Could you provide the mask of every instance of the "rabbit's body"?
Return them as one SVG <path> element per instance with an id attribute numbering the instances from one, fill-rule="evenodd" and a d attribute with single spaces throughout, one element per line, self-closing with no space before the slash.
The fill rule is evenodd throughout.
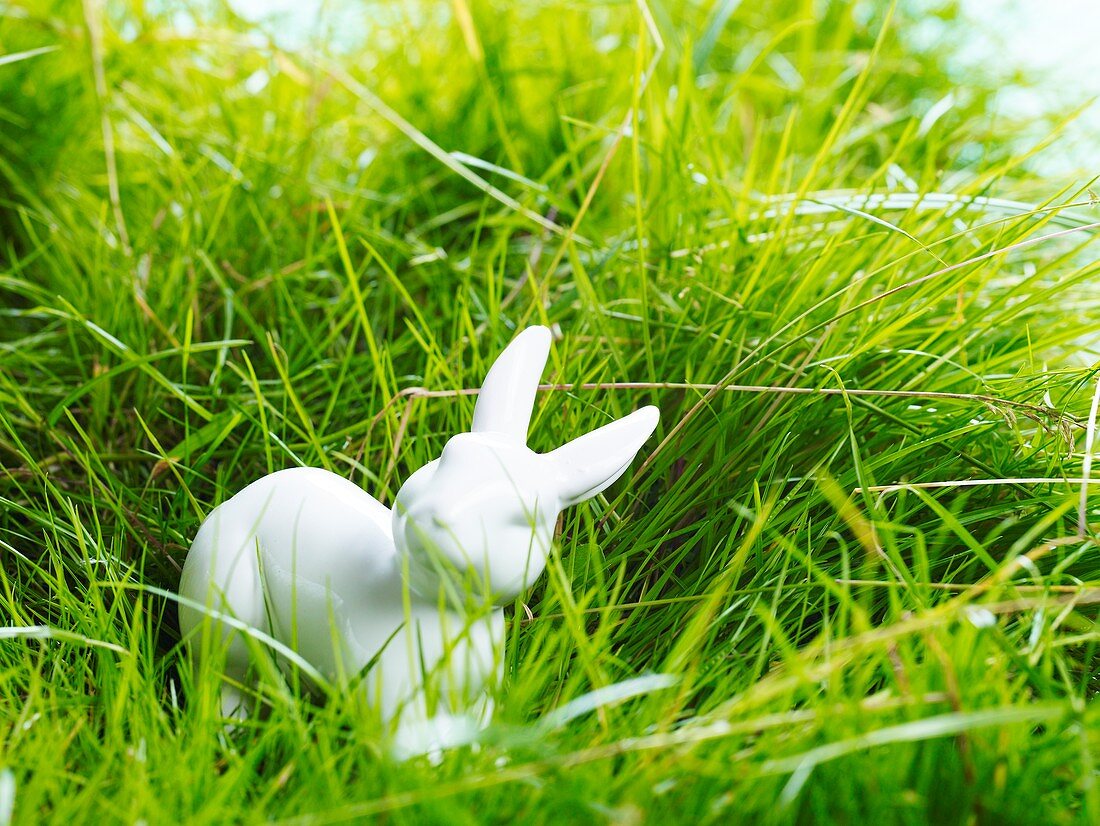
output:
<path id="1" fill-rule="evenodd" d="M 484 720 L 491 706 L 491 689 L 502 675 L 505 633 L 501 605 L 517 597 L 541 574 L 551 549 L 554 524 L 562 508 L 595 495 L 621 475 L 658 420 L 655 408 L 646 408 L 585 435 L 548 454 L 535 454 L 526 447 L 526 430 L 550 342 L 549 330 L 536 326 L 519 335 L 490 369 L 475 409 L 471 432 L 452 437 L 440 457 L 419 469 L 402 485 L 392 511 L 345 478 L 321 469 L 299 468 L 279 471 L 254 482 L 214 510 L 200 528 L 186 561 L 181 581 L 180 629 L 200 657 L 211 639 L 227 644 L 222 709 L 226 717 L 244 714 L 253 646 L 240 632 L 241 623 L 274 637 L 333 684 L 360 686 L 385 720 L 395 723 L 399 754 L 423 751 L 466 739 L 471 721 Z M 216 633 L 198 633 L 207 621 Z"/>
<path id="2" fill-rule="evenodd" d="M 424 720 L 426 698 L 418 696 L 426 679 L 435 679 L 444 708 L 456 692 L 471 702 L 500 667 L 496 652 L 503 653 L 503 610 L 496 606 L 477 619 L 425 600 L 406 600 L 401 567 L 391 531 L 392 511 L 345 478 L 318 468 L 291 468 L 260 478 L 214 510 L 200 528 L 186 561 L 181 580 L 181 593 L 198 595 L 210 586 L 224 598 L 215 607 L 269 635 L 301 655 L 332 684 L 360 678 L 371 700 L 388 720 L 403 711 L 407 719 Z M 246 641 L 238 636 L 229 641 L 226 676 L 244 683 L 251 655 Z M 224 687 L 223 712 L 241 714 L 245 706 L 233 685 Z M 185 634 L 201 623 L 203 614 L 185 605 L 181 607 L 181 627 Z M 370 676 L 360 672 L 373 661 Z"/>

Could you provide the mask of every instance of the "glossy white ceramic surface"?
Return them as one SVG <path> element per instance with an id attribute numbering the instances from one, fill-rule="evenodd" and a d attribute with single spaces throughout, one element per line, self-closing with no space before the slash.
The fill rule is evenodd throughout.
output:
<path id="1" fill-rule="evenodd" d="M 465 742 L 491 714 L 491 692 L 501 677 L 505 637 L 502 607 L 528 588 L 543 571 L 560 510 L 597 494 L 620 476 L 658 424 L 657 408 L 645 407 L 546 454 L 535 454 L 525 443 L 538 383 L 549 352 L 551 335 L 545 327 L 531 327 L 519 334 L 490 368 L 476 403 L 471 431 L 451 437 L 439 458 L 418 469 L 399 490 L 392 511 L 342 476 L 317 468 L 292 468 L 262 477 L 216 508 L 202 524 L 187 557 L 180 585 L 180 625 L 196 657 L 208 656 L 211 639 L 226 645 L 222 712 L 228 719 L 246 717 L 252 705 L 246 697 L 255 640 L 217 617 L 225 614 L 275 639 L 298 654 L 331 684 L 358 684 L 393 729 L 392 751 L 401 757 Z"/>

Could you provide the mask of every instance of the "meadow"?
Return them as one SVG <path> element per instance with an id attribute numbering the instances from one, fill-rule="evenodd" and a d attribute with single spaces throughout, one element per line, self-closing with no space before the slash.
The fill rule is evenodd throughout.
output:
<path id="1" fill-rule="evenodd" d="M 991 65 L 960 80 L 949 59 L 961 35 L 950 4 L 781 0 L 764 4 L 467 0 L 322 5 L 322 26 L 291 41 L 268 35 L 221 3 L 13 0 L 0 10 L 0 823 L 731 823 L 1100 823 L 1099 491 L 1092 466 L 1100 375 L 1099 213 L 1088 176 L 1039 174 L 1034 160 L 1058 155 L 1069 111 L 1036 129 L 997 110 L 995 90 L 1018 79 Z M 227 734 L 218 713 L 216 673 L 187 667 L 173 595 L 189 543 L 208 511 L 264 472 L 300 464 L 330 468 L 389 504 L 402 482 L 470 423 L 472 390 L 517 330 L 549 324 L 557 336 L 531 428 L 531 447 L 545 451 L 647 403 L 661 408 L 660 427 L 621 482 L 565 515 L 546 575 L 509 610 L 507 675 L 493 724 L 476 746 L 401 763 L 386 759 L 376 718 L 353 691 L 311 700 L 271 673 L 259 687 L 265 714 Z M 339 22 L 337 7 L 370 19 L 362 31 Z"/>

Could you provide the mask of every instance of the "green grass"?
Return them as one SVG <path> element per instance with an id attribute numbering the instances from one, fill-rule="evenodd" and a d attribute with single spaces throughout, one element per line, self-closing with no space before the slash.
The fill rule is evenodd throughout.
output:
<path id="1" fill-rule="evenodd" d="M 948 23 L 935 51 L 917 51 L 906 37 L 924 13 L 836 2 L 590 4 L 470 2 L 364 6 L 377 19 L 367 39 L 285 53 L 213 3 L 193 7 L 199 26 L 174 30 L 170 4 L 17 1 L 0 10 L 0 54 L 25 54 L 0 66 L 0 824 L 13 798 L 15 822 L 576 822 L 1100 822 L 1097 497 L 1079 513 L 1097 371 L 1096 213 L 1088 179 L 1037 179 L 1009 121 L 991 110 L 994 74 L 955 87 L 943 66 L 957 31 Z M 660 405 L 663 423 L 624 483 L 566 514 L 549 572 L 510 614 L 507 683 L 482 746 L 398 765 L 383 759 L 376 723 L 354 694 L 314 704 L 268 679 L 265 718 L 226 738 L 216 712 L 216 675 L 186 669 L 169 597 L 202 515 L 263 472 L 302 463 L 333 468 L 389 504 L 402 481 L 469 423 L 473 398 L 448 391 L 474 387 L 515 330 L 538 322 L 560 329 L 534 420 L 531 446 L 542 451 L 648 402 Z M 1058 153 L 1059 127 L 1035 152 Z"/>

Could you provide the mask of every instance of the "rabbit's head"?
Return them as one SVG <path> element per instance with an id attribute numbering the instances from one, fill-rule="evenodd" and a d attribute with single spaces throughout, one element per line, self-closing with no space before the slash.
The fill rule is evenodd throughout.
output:
<path id="1" fill-rule="evenodd" d="M 549 453 L 540 455 L 527 448 L 526 437 L 537 388 L 549 351 L 551 336 L 546 327 L 531 327 L 515 338 L 493 365 L 484 382 L 475 407 L 471 431 L 450 438 L 440 457 L 417 470 L 399 490 L 393 510 L 393 533 L 412 589 L 424 598 L 435 599 L 442 587 L 450 599 L 462 602 L 472 595 L 506 603 L 527 589 L 543 571 L 551 546 L 555 524 L 561 509 L 596 495 L 620 476 L 657 425 L 658 410 L 649 406 L 589 433 Z"/>

